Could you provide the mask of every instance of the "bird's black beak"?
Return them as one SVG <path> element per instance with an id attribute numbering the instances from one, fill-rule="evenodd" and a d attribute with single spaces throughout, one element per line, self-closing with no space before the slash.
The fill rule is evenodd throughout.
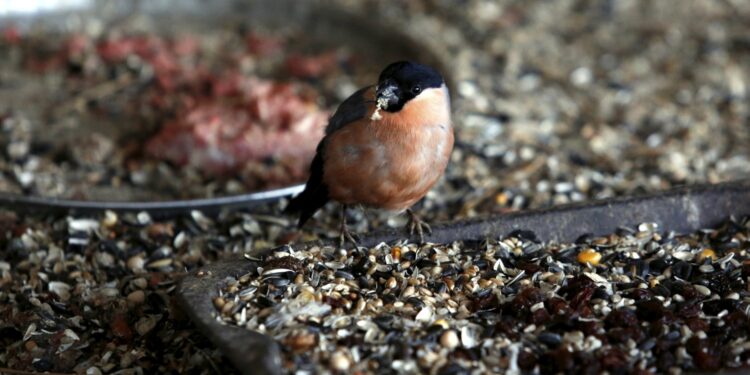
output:
<path id="1" fill-rule="evenodd" d="M 378 103 L 382 103 L 380 108 L 387 111 L 390 108 L 392 108 L 398 104 L 400 100 L 400 90 L 396 82 L 390 79 L 387 79 L 377 85 L 376 92 L 376 99 Z"/>

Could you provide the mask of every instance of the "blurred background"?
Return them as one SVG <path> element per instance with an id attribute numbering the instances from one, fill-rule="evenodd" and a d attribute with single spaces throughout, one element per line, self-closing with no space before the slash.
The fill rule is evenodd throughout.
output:
<path id="1" fill-rule="evenodd" d="M 661 190 L 680 185 L 750 178 L 750 2 L 743 0 L 548 0 L 284 1 L 92 1 L 88 0 L 30 1 L 1 0 L 0 9 L 0 191 L 12 194 L 85 200 L 154 201 L 224 196 L 273 189 L 304 183 L 310 159 L 328 117 L 338 103 L 361 86 L 373 83 L 384 65 L 396 59 L 413 59 L 435 65 L 448 79 L 452 93 L 457 142 L 445 179 L 428 195 L 419 209 L 429 221 L 441 221 Z M 24 348 L 0 345 L 0 362 L 20 368 L 79 370 L 95 364 L 108 371 L 138 366 L 163 366 L 164 371 L 200 369 L 223 360 L 187 324 L 160 328 L 163 340 L 181 339 L 157 349 L 142 337 L 130 337 L 127 351 L 116 350 L 109 332 L 95 335 L 87 345 L 59 353 L 49 352 L 38 367 Z M 252 234 L 251 249 L 336 233 L 336 215 L 323 214 L 302 233 L 292 230 L 275 203 L 264 206 L 245 228 Z M 190 269 L 239 250 L 228 247 L 195 246 L 166 254 L 174 270 Z M 383 225 L 402 226 L 406 218 L 352 211 L 352 228 L 360 233 Z M 172 290 L 172 274 L 153 283 L 167 301 Z M 131 266 L 121 262 L 113 268 L 127 274 Z M 98 267 L 92 259 L 79 259 L 87 267 Z M 13 338 L 20 323 L 5 332 Z M 111 280 L 111 275 L 94 279 L 103 284 Z M 48 225 L 32 221 L 28 227 Z"/>

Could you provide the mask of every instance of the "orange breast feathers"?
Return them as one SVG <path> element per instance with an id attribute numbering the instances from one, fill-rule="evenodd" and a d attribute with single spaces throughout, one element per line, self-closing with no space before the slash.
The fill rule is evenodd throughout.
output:
<path id="1" fill-rule="evenodd" d="M 368 105 L 368 113 L 364 118 L 345 126 L 331 135 L 324 149 L 323 181 L 328 188 L 331 199 L 349 205 L 361 204 L 366 206 L 396 211 L 401 211 L 411 206 L 424 196 L 443 174 L 448 163 L 453 146 L 454 138 L 450 114 L 450 102 L 447 87 L 425 89 L 420 95 L 406 103 L 400 111 L 394 113 L 381 111 L 381 120 L 370 120 L 375 107 L 374 103 Z M 369 101 L 374 95 L 369 91 L 366 96 Z"/>

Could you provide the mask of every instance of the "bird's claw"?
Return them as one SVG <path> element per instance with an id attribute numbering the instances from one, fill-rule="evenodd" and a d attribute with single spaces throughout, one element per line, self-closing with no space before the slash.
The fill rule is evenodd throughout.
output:
<path id="1" fill-rule="evenodd" d="M 408 226 L 410 235 L 415 235 L 415 231 L 419 237 L 421 243 L 425 243 L 424 238 L 424 233 L 432 234 L 432 230 L 430 225 L 420 219 L 418 215 L 417 215 L 410 210 L 408 211 L 409 219 Z"/>
<path id="2" fill-rule="evenodd" d="M 356 235 L 351 233 L 348 229 L 346 222 L 346 212 L 347 206 L 342 204 L 341 209 L 340 228 L 339 243 L 339 247 L 344 248 L 346 241 L 351 242 L 356 248 L 358 244 L 358 239 Z"/>
<path id="3" fill-rule="evenodd" d="M 342 249 L 345 246 L 347 241 L 348 241 L 353 245 L 356 247 L 358 244 L 359 239 L 357 235 L 352 233 L 347 229 L 349 228 L 344 227 L 343 229 L 342 227 L 339 237 L 339 245 Z"/>

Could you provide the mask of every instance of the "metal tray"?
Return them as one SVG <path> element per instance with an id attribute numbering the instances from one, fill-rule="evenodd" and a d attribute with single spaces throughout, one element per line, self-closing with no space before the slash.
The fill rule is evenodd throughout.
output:
<path id="1" fill-rule="evenodd" d="M 439 67 L 445 74 L 449 85 L 453 85 L 452 75 L 438 51 L 418 42 L 411 36 L 403 33 L 383 19 L 375 19 L 335 6 L 330 1 L 258 0 L 243 1 L 233 0 L 151 0 L 147 1 L 95 0 L 60 0 L 52 1 L 31 0 L 0 5 L 0 25 L 15 25 L 22 29 L 35 29 L 64 32 L 93 24 L 102 27 L 132 25 L 136 30 L 146 25 L 156 31 L 188 30 L 195 33 L 226 25 L 251 25 L 270 30 L 291 23 L 301 25 L 316 46 L 325 47 L 347 46 L 378 67 L 398 59 L 414 59 Z M 128 198 L 129 192 L 122 190 L 123 197 L 107 197 L 108 201 L 90 200 L 86 201 L 23 195 L 0 192 L 0 206 L 23 211 L 58 213 L 64 212 L 89 214 L 104 210 L 125 211 L 146 211 L 156 218 L 188 213 L 192 210 L 201 210 L 209 213 L 216 213 L 223 209 L 248 208 L 300 192 L 302 184 L 278 189 L 214 198 L 167 201 L 134 201 Z M 115 120 L 83 119 L 81 128 L 100 131 L 117 136 L 127 130 Z M 18 100 L 12 91 L 4 96 L 9 100 Z M 372 72 L 373 78 L 380 72 Z M 98 195 L 108 196 L 112 192 Z"/>
<path id="2" fill-rule="evenodd" d="M 619 227 L 635 225 L 644 222 L 654 222 L 660 224 L 660 230 L 687 233 L 698 229 L 716 227 L 731 216 L 737 217 L 750 215 L 750 181 L 739 181 L 720 184 L 683 187 L 656 194 L 618 198 L 516 213 L 433 226 L 433 234 L 426 237 L 428 241 L 442 243 L 457 241 L 480 240 L 490 237 L 503 237 L 517 230 L 532 230 L 540 241 L 571 242 L 585 233 L 596 236 L 615 232 Z M 201 331 L 216 344 L 235 366 L 244 374 L 281 374 L 279 348 L 275 341 L 264 335 L 241 328 L 216 322 L 212 301 L 226 276 L 236 277 L 249 271 L 250 262 L 240 259 L 221 261 L 189 274 L 181 281 L 177 295 L 179 303 Z M 369 235 L 361 239 L 361 245 L 370 247 L 380 243 L 404 239 L 403 231 L 391 230 Z M 311 244 L 291 245 L 302 248 Z"/>

